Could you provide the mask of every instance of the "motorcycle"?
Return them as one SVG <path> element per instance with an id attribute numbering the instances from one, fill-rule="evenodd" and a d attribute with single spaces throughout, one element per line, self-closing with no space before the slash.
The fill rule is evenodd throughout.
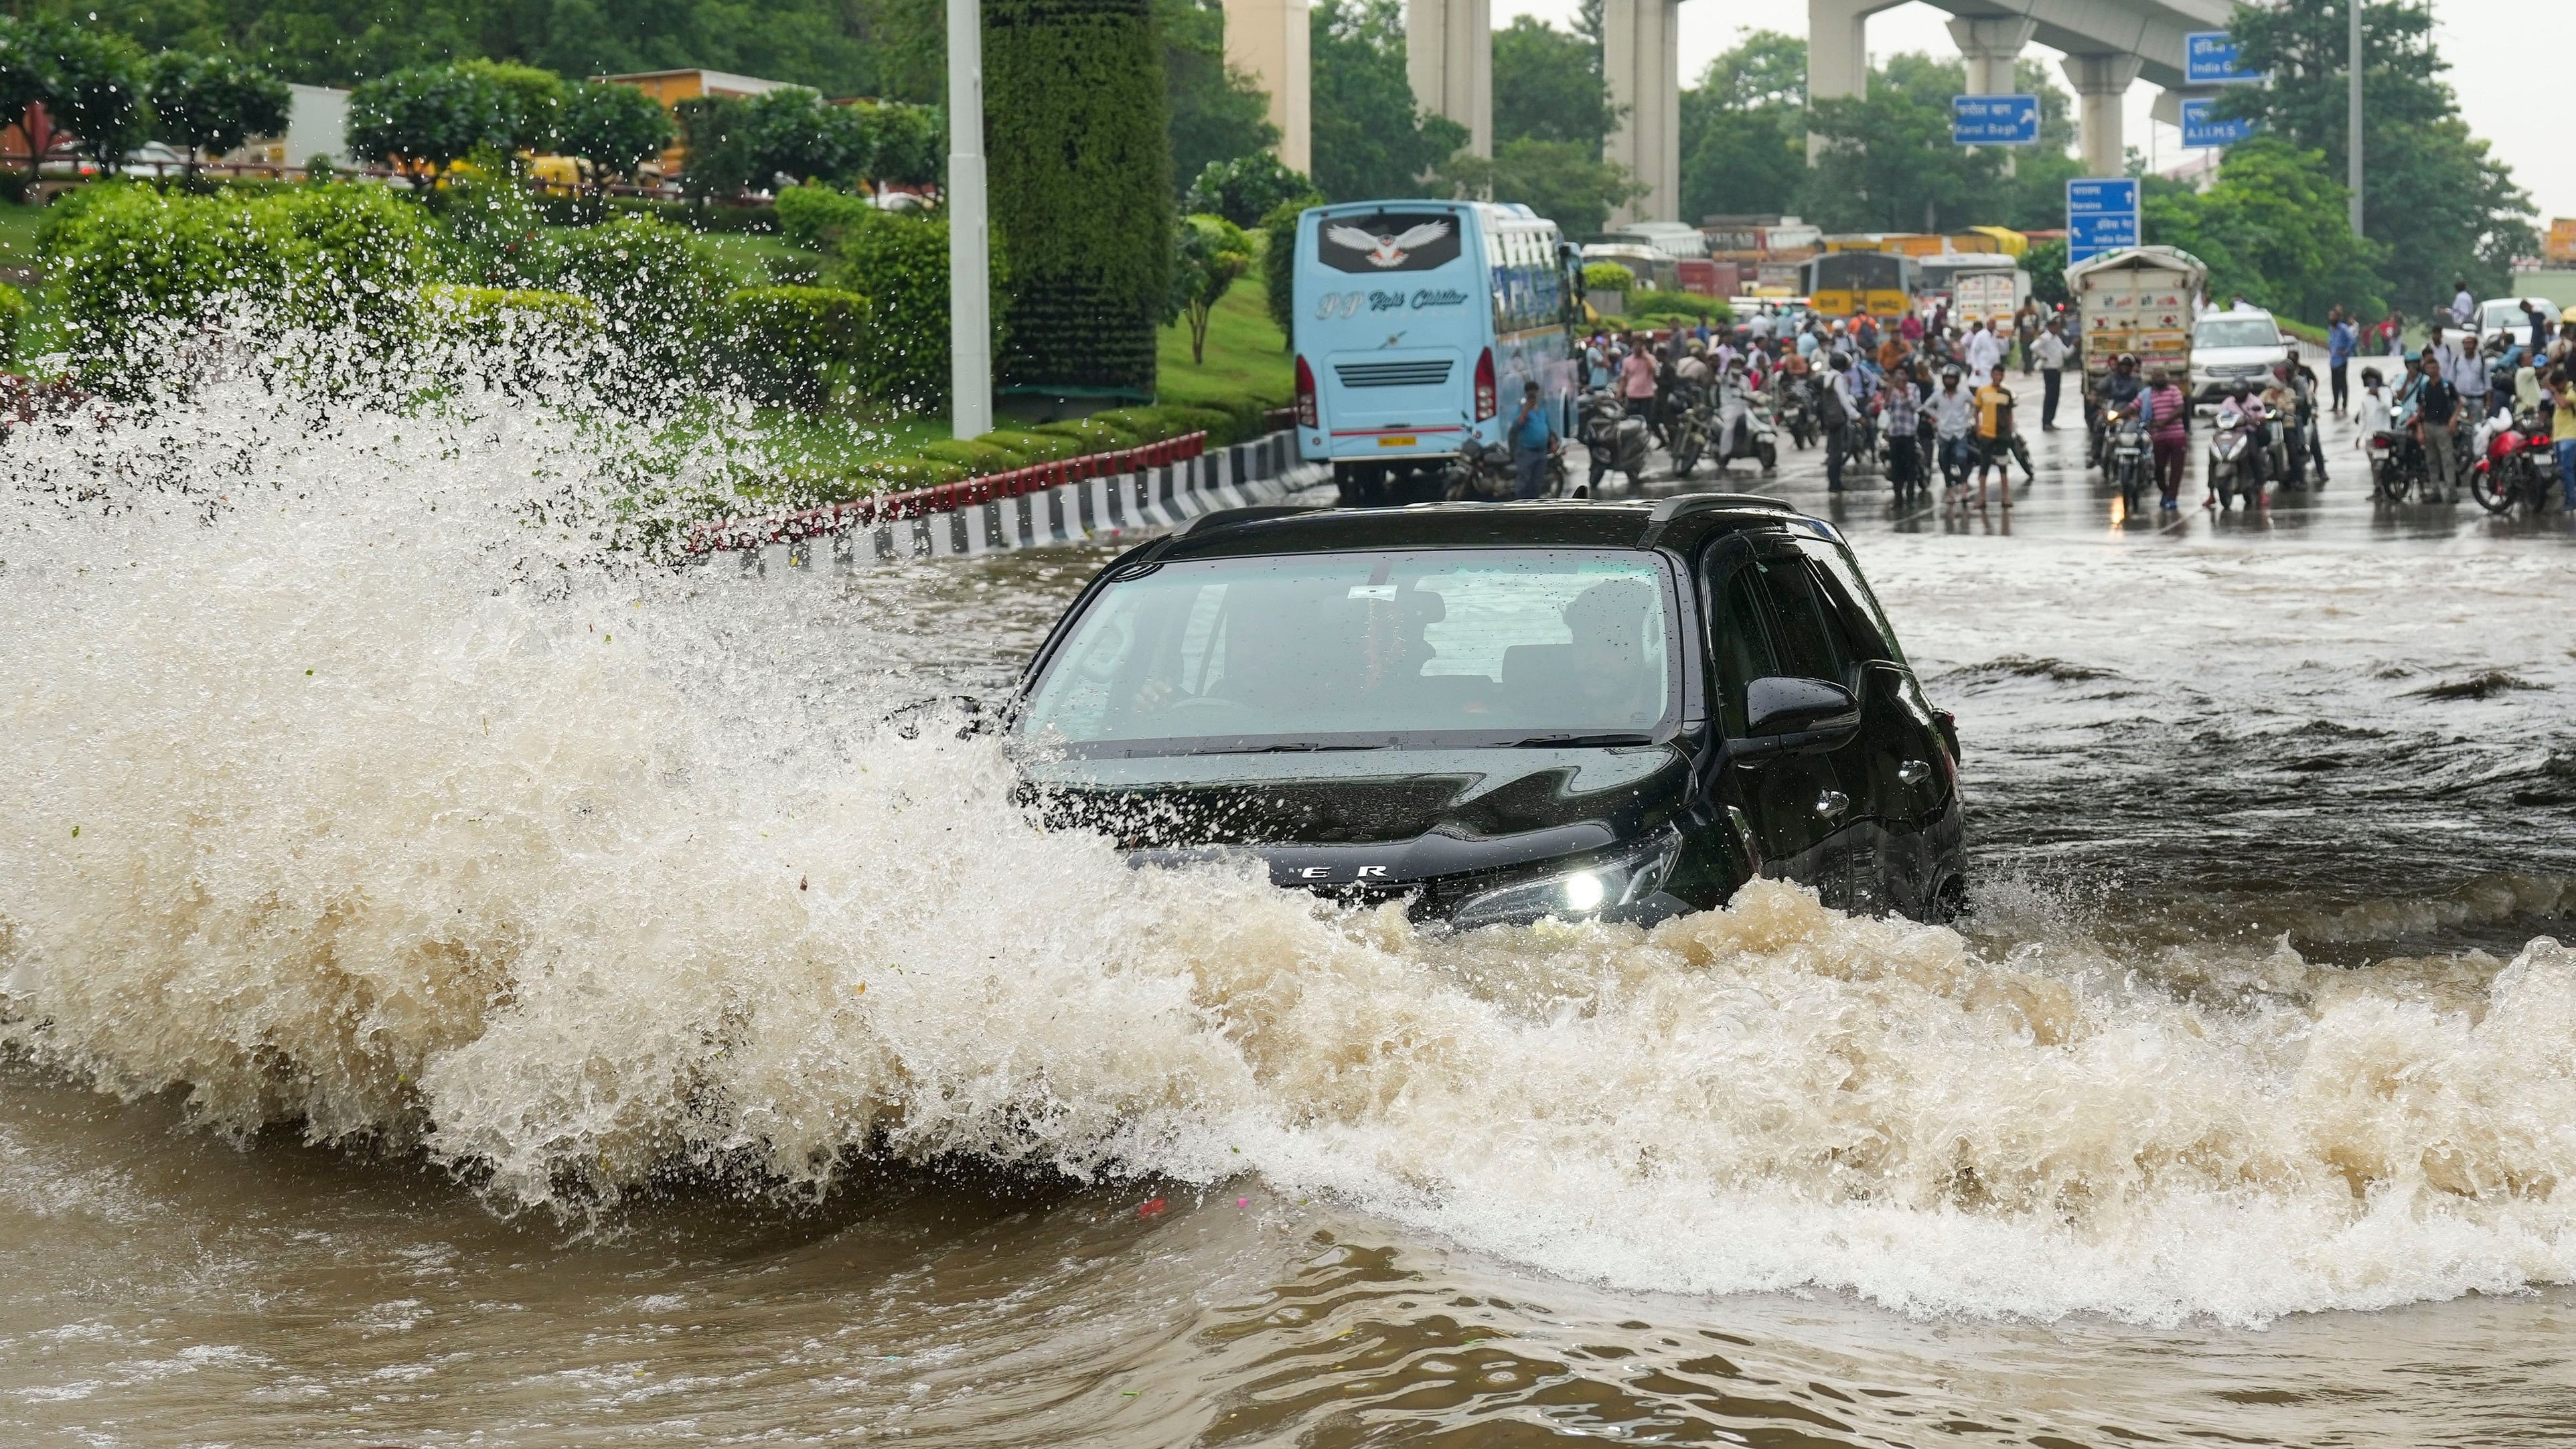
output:
<path id="1" fill-rule="evenodd" d="M 2137 400 L 2105 412 L 2105 426 L 2108 434 L 2109 479 L 2120 491 L 2127 514 L 2134 515 L 2140 507 L 2144 489 L 2152 473 L 2152 455 L 2143 408 Z"/>
<path id="2" fill-rule="evenodd" d="M 1587 394 L 1582 401 L 1578 431 L 1590 457 L 1588 481 L 1574 496 L 1597 496 L 1602 479 L 1611 472 L 1626 473 L 1632 493 L 1639 487 L 1651 447 L 1650 429 L 1644 419 L 1630 416 L 1624 402 L 1615 392 L 1606 389 Z"/>
<path id="3" fill-rule="evenodd" d="M 2268 450 L 2262 439 L 2267 424 L 2259 402 L 2242 407 L 2232 399 L 2221 404 L 2215 416 L 2207 468 L 2211 490 L 2219 497 L 2222 511 L 2241 498 L 2250 509 L 2262 503 Z"/>
<path id="4" fill-rule="evenodd" d="M 1451 501 L 1504 501 L 1515 497 L 1516 482 L 1510 446 L 1499 442 L 1488 444 L 1470 436 L 1452 460 L 1445 479 L 1444 497 Z"/>
<path id="5" fill-rule="evenodd" d="M 2507 514 L 2519 503 L 2535 515 L 2546 510 L 2555 472 L 2554 444 L 2535 413 L 2524 413 L 2488 432 L 2483 454 L 2471 468 L 2469 484 L 2472 497 L 2491 514 Z"/>
<path id="6" fill-rule="evenodd" d="M 2261 428 L 2268 476 L 2279 479 L 2284 489 L 2304 488 L 2308 451 L 2305 434 L 2295 407 L 2267 408 Z"/>
<path id="7" fill-rule="evenodd" d="M 2375 431 L 2367 447 L 2375 498 L 2390 503 L 2402 503 L 2410 490 L 2423 487 L 2428 479 L 2427 463 L 2420 443 L 2410 431 Z"/>
<path id="8" fill-rule="evenodd" d="M 1686 395 L 1668 431 L 1668 448 L 1676 478 L 1687 479 L 1706 452 L 1713 425 L 1713 392 L 1708 389 L 1695 389 Z"/>
<path id="9" fill-rule="evenodd" d="M 1802 377 L 1783 375 L 1778 385 L 1777 426 L 1788 433 L 1797 449 L 1805 450 L 1820 436 L 1809 381 Z"/>

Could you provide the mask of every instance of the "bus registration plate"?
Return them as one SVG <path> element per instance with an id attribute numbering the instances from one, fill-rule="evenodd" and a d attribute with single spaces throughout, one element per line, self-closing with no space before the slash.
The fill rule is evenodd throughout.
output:
<path id="1" fill-rule="evenodd" d="M 1383 436 L 1379 438 L 1378 444 L 1381 448 L 1418 446 L 1417 436 L 1405 435 L 1403 436 Z"/>

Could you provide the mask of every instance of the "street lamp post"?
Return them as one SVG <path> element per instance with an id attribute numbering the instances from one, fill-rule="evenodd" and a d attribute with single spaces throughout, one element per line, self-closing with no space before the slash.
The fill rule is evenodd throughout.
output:
<path id="1" fill-rule="evenodd" d="M 2348 200 L 2350 228 L 2357 237 L 2363 235 L 2364 219 L 2363 183 L 2364 175 L 2362 116 L 2364 79 L 2363 0 L 2347 0 L 2349 13 L 2348 60 Z"/>
<path id="2" fill-rule="evenodd" d="M 992 429 L 992 384 L 988 213 L 983 131 L 980 0 L 947 0 L 947 18 L 950 144 L 947 207 L 950 232 L 953 428 L 957 438 L 973 438 Z"/>

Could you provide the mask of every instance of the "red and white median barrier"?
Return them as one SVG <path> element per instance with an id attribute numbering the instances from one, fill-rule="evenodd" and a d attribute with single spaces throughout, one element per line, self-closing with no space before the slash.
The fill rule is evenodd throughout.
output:
<path id="1" fill-rule="evenodd" d="M 962 557 L 1177 526 L 1206 512 L 1269 501 L 1323 479 L 1325 469 L 1296 459 L 1293 434 L 1285 431 L 1211 452 L 1204 433 L 1124 450 L 1032 465 L 1011 472 L 893 493 L 767 518 L 723 520 L 694 526 L 683 547 L 701 560 L 734 554 L 745 569 L 854 567 L 931 558 Z"/>

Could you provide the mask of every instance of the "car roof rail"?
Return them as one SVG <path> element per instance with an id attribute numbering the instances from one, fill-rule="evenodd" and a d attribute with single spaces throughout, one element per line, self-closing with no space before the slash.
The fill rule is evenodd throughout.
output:
<path id="1" fill-rule="evenodd" d="M 1704 512 L 1761 509 L 1793 514 L 1798 511 L 1786 501 L 1763 495 L 1731 493 L 1690 493 L 1671 495 L 1657 502 L 1649 515 L 1647 525 L 1639 541 L 1641 547 L 1652 547 L 1667 526 L 1682 518 Z"/>
<path id="2" fill-rule="evenodd" d="M 1271 518 L 1328 510 L 1329 505 L 1313 504 L 1260 504 L 1216 510 L 1199 515 L 1185 522 L 1168 537 L 1178 539 L 1206 527 L 1217 527 L 1262 521 Z"/>

